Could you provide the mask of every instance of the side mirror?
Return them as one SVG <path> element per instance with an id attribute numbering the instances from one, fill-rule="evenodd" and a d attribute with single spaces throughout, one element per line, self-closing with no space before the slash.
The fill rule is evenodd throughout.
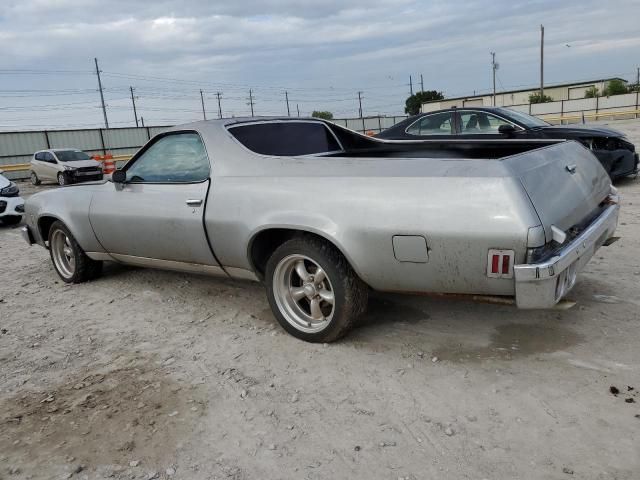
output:
<path id="1" fill-rule="evenodd" d="M 513 135 L 516 131 L 516 129 L 513 125 L 509 124 L 504 124 L 499 126 L 498 131 L 501 134 L 509 136 Z"/>
<path id="2" fill-rule="evenodd" d="M 122 170 L 116 170 L 112 175 L 112 182 L 117 183 L 121 183 L 119 184 L 125 183 L 126 179 L 126 173 Z"/>

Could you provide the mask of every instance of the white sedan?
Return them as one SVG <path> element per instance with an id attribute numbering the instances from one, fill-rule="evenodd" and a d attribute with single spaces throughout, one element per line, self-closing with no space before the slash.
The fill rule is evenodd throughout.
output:
<path id="1" fill-rule="evenodd" d="M 19 190 L 16 184 L 0 174 L 0 222 L 6 225 L 15 225 L 21 222 L 24 212 L 24 201 L 19 195 Z"/>

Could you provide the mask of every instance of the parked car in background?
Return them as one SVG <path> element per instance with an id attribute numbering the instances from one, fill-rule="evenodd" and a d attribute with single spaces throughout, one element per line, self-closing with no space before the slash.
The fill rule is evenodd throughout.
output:
<path id="1" fill-rule="evenodd" d="M 511 296 L 520 308 L 552 308 L 574 286 L 576 276 L 600 246 L 611 243 L 620 208 L 608 175 L 587 149 L 573 141 L 522 151 L 519 145 L 499 156 L 485 151 L 483 161 L 469 161 L 469 151 L 452 142 L 445 148 L 425 142 L 390 142 L 371 138 L 322 120 L 281 118 L 238 118 L 200 122 L 174 127 L 150 139 L 111 180 L 40 192 L 27 199 L 24 239 L 48 247 L 55 270 L 66 283 L 77 283 L 96 278 L 104 261 L 263 281 L 273 314 L 284 329 L 298 338 L 315 342 L 330 342 L 345 334 L 366 309 L 368 290 Z"/>
<path id="2" fill-rule="evenodd" d="M 20 222 L 24 213 L 24 201 L 19 195 L 19 189 L 16 184 L 12 182 L 2 175 L 0 169 L 0 222 L 6 225 L 16 225 Z"/>
<path id="3" fill-rule="evenodd" d="M 477 143 L 473 148 L 489 148 L 485 140 L 515 140 L 522 141 L 535 140 L 577 140 L 591 150 L 600 161 L 612 180 L 638 173 L 638 156 L 635 147 L 623 133 L 605 126 L 569 125 L 552 125 L 536 117 L 514 110 L 498 107 L 464 107 L 436 111 L 417 115 L 409 118 L 378 134 L 378 138 L 392 140 L 468 140 L 472 145 L 475 140 L 484 143 L 483 147 Z"/>
<path id="4" fill-rule="evenodd" d="M 44 181 L 51 181 L 56 182 L 60 185 L 65 185 L 88 181 L 103 180 L 103 175 L 102 164 L 92 158 L 86 153 L 77 149 L 50 149 L 39 151 L 35 153 L 30 163 L 30 176 L 32 184 L 37 185 Z"/>

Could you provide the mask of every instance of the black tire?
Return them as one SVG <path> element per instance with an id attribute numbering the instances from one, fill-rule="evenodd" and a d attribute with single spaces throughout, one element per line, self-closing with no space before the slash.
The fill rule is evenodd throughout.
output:
<path id="1" fill-rule="evenodd" d="M 66 172 L 59 172 L 57 175 L 58 185 L 63 186 L 70 185 L 74 183 L 74 182 L 70 174 Z"/>
<path id="2" fill-rule="evenodd" d="M 37 186 L 41 184 L 41 180 L 37 177 L 37 174 L 33 171 L 32 170 L 30 175 L 31 183 L 35 186 Z"/>
<path id="3" fill-rule="evenodd" d="M 90 259 L 85 253 L 64 223 L 60 221 L 55 221 L 50 228 L 48 238 L 50 255 L 54 268 L 62 280 L 67 283 L 82 283 L 99 277 L 102 271 L 103 262 Z M 74 267 L 71 275 L 65 275 L 59 268 L 56 262 L 54 248 L 52 241 L 57 232 L 62 232 L 68 239 L 74 261 Z"/>
<path id="4" fill-rule="evenodd" d="M 271 309 L 280 325 L 290 334 L 302 340 L 309 342 L 332 342 L 342 337 L 354 326 L 356 322 L 366 311 L 368 299 L 368 287 L 356 274 L 345 258 L 332 244 L 315 236 L 305 235 L 288 240 L 276 249 L 267 262 L 265 279 L 267 295 Z M 279 281 L 276 277 L 276 271 L 279 264 L 296 255 L 301 255 L 309 259 L 323 269 L 332 289 L 333 297 L 332 317 L 321 331 L 310 333 L 301 330 L 287 319 L 287 312 L 280 308 L 276 295 L 278 288 L 273 286 Z"/>
<path id="5" fill-rule="evenodd" d="M 18 215 L 8 215 L 1 218 L 0 217 L 0 221 L 6 225 L 16 225 L 20 223 L 22 219 L 22 216 Z"/>

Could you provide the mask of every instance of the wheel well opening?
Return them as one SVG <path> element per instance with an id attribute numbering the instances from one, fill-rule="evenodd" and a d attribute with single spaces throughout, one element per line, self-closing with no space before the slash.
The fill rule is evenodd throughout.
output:
<path id="1" fill-rule="evenodd" d="M 52 225 L 57 219 L 54 217 L 41 217 L 38 222 L 38 227 L 42 238 L 44 242 L 48 241 L 49 232 Z"/>
<path id="2" fill-rule="evenodd" d="M 250 247 L 250 258 L 256 274 L 262 281 L 264 277 L 267 263 L 269 258 L 276 249 L 285 242 L 292 238 L 303 234 L 305 232 L 289 229 L 285 229 L 278 228 L 274 229 L 270 229 L 259 232 L 254 238 Z"/>

